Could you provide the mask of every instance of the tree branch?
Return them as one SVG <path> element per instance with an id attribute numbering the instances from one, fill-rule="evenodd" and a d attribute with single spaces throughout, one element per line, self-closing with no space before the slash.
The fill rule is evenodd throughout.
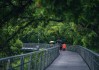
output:
<path id="1" fill-rule="evenodd" d="M 1 27 L 6 24 L 8 24 L 5 22 L 9 21 L 12 17 L 18 16 L 20 13 L 24 12 L 25 7 L 31 3 L 32 1 L 33 0 L 28 0 L 26 4 L 18 7 L 16 6 L 13 7 L 13 8 L 7 15 L 3 16 L 4 17 L 0 19 L 1 23 L 0 21 L 0 27 Z"/>
<path id="2" fill-rule="evenodd" d="M 65 20 L 61 19 L 49 18 L 48 18 L 43 17 L 34 19 L 36 22 L 36 20 L 41 21 L 52 21 L 59 22 L 63 22 Z M 28 19 L 33 19 L 35 17 L 21 17 L 19 18 Z"/>
<path id="3" fill-rule="evenodd" d="M 25 25 L 21 27 L 8 38 L 3 44 L 3 45 L 7 43 L 11 40 L 20 32 L 21 32 L 21 30 L 25 28 L 31 24 L 34 20 L 32 20 Z"/>

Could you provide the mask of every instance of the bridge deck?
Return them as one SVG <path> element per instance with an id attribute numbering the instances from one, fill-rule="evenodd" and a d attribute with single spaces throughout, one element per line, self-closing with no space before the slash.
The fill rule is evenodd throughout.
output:
<path id="1" fill-rule="evenodd" d="M 86 64 L 78 53 L 73 52 L 69 51 L 61 51 L 59 57 L 45 70 L 89 70 L 88 66 Z"/>

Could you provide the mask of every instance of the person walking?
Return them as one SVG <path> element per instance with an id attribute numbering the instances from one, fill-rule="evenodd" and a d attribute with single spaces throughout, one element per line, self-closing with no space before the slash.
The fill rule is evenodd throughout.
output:
<path id="1" fill-rule="evenodd" d="M 65 41 L 62 45 L 62 50 L 65 51 L 67 47 Z"/>
<path id="2" fill-rule="evenodd" d="M 56 42 L 58 45 L 59 43 L 60 49 L 61 51 L 62 49 L 62 41 L 59 37 L 57 41 Z"/>

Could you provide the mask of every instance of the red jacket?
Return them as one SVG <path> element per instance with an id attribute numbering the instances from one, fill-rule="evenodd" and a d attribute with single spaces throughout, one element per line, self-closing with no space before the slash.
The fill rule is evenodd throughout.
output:
<path id="1" fill-rule="evenodd" d="M 66 49 L 66 44 L 62 44 L 62 48 L 65 49 Z"/>

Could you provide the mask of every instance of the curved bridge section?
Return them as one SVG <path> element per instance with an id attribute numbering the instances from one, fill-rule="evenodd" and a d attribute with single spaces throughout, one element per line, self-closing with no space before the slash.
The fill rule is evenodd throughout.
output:
<path id="1" fill-rule="evenodd" d="M 78 45 L 74 46 L 70 46 L 70 44 L 67 48 L 68 50 L 76 52 L 81 56 L 86 63 L 90 69 L 91 70 L 99 70 L 99 54 L 95 53 L 92 51 L 88 49 Z"/>
<path id="2" fill-rule="evenodd" d="M 88 66 L 87 65 L 83 60 L 81 56 L 77 53 L 69 51 L 60 51 L 60 54 L 58 58 L 45 70 L 89 70 Z"/>
<path id="3" fill-rule="evenodd" d="M 59 45 L 53 45 L 53 47 L 49 47 L 51 46 L 49 45 L 44 46 L 49 48 L 40 48 L 39 51 L 36 51 L 24 54 L 14 56 L 3 58 L 0 59 L 0 70 L 46 70 L 44 69 L 49 70 L 99 70 L 99 54 L 97 54 L 87 49 L 80 46 L 77 46 L 67 45 L 67 51 L 60 51 L 59 49 Z M 28 47 L 30 47 L 29 45 Z M 41 47 L 43 47 L 42 45 Z"/>

